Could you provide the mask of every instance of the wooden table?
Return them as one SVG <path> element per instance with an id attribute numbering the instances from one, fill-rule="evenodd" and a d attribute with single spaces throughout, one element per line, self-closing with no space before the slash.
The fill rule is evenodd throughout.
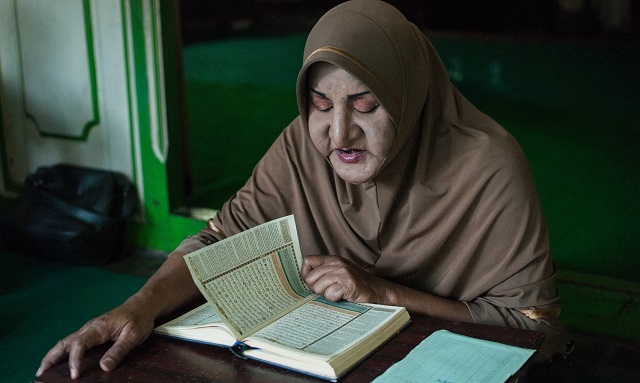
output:
<path id="1" fill-rule="evenodd" d="M 161 383 L 192 382 L 196 383 L 227 382 L 258 383 L 322 382 L 322 380 L 252 360 L 244 360 L 233 355 L 229 350 L 208 345 L 172 339 L 153 334 L 147 341 L 130 353 L 119 367 L 108 373 L 101 370 L 98 364 L 101 357 L 108 347 L 104 346 L 89 351 L 83 363 L 81 378 L 73 382 L 148 382 Z M 370 382 L 393 364 L 399 361 L 432 332 L 441 329 L 475 337 L 538 350 L 544 335 L 538 331 L 437 320 L 429 317 L 412 315 L 412 323 L 339 381 L 343 383 Z M 63 363 L 47 371 L 33 382 L 49 383 L 69 382 L 68 364 Z M 519 372 L 513 380 L 516 381 L 526 373 L 529 362 Z"/>

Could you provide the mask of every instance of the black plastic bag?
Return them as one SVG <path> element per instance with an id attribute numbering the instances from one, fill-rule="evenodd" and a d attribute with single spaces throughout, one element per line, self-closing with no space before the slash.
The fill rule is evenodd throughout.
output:
<path id="1" fill-rule="evenodd" d="M 52 260 L 92 265 L 104 264 L 119 255 L 123 251 L 125 223 L 134 214 L 138 202 L 135 188 L 124 175 L 115 172 L 66 164 L 60 164 L 48 167 L 42 167 L 25 179 L 24 191 L 17 204 L 17 238 L 19 249 L 33 255 Z"/>

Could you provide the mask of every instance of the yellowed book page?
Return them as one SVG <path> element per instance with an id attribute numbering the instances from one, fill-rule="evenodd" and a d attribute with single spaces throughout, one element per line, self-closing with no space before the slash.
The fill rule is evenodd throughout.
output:
<path id="1" fill-rule="evenodd" d="M 222 321 L 218 314 L 214 311 L 210 305 L 206 304 L 198 307 L 163 325 L 163 326 L 168 327 L 194 328 L 220 324 L 222 324 Z"/>
<path id="2" fill-rule="evenodd" d="M 236 342 L 236 338 L 228 331 L 226 326 L 218 315 L 213 309 L 210 304 L 206 303 L 170 321 L 155 328 L 153 332 L 160 334 L 207 343 L 225 346 L 233 346 Z"/>
<path id="3" fill-rule="evenodd" d="M 346 349 L 372 335 L 379 327 L 384 325 L 404 308 L 375 305 L 356 304 L 345 302 L 330 302 L 322 297 L 317 297 L 314 301 L 308 302 L 257 332 L 246 343 L 256 347 L 263 347 L 269 343 L 273 343 L 292 349 L 314 354 L 320 357 L 328 357 L 342 353 Z"/>
<path id="4" fill-rule="evenodd" d="M 293 216 L 287 216 L 258 226 L 189 254 L 185 258 L 194 280 L 200 290 L 207 300 L 236 337 L 240 340 L 261 328 L 268 323 L 316 296 L 306 289 L 299 275 L 302 262 L 302 257 Z"/>

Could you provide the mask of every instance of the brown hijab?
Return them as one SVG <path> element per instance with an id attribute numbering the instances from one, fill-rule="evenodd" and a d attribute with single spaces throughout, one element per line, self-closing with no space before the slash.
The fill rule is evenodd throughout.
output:
<path id="1" fill-rule="evenodd" d="M 305 49 L 303 65 L 298 77 L 297 92 L 300 115 L 282 133 L 259 163 L 245 186 L 223 207 L 212 222 L 223 232 L 231 235 L 272 219 L 294 213 L 303 254 L 334 254 L 347 258 L 375 275 L 437 295 L 465 302 L 476 322 L 534 328 L 550 332 L 555 325 L 554 311 L 558 297 L 554 285 L 555 269 L 550 258 L 546 225 L 528 164 L 518 144 L 504 129 L 469 103 L 451 83 L 436 51 L 421 31 L 392 6 L 377 0 L 355 0 L 338 5 L 323 16 L 310 33 Z M 397 129 L 396 137 L 386 162 L 373 180 L 359 185 L 348 184 L 337 176 L 328 162 L 312 145 L 307 128 L 307 70 L 311 64 L 324 61 L 341 67 L 367 84 L 390 114 Z M 213 230 L 205 229 L 198 235 L 184 241 L 178 250 L 189 251 L 220 238 Z"/>

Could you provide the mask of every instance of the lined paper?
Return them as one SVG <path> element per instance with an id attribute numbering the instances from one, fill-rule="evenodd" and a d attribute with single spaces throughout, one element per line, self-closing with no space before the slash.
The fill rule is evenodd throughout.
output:
<path id="1" fill-rule="evenodd" d="M 433 333 L 412 350 L 404 359 L 390 367 L 387 371 L 374 380 L 374 383 L 407 382 L 442 383 L 504 382 L 517 371 L 533 354 L 535 350 L 517 347 L 470 337 L 453 333 L 446 330 L 440 330 Z"/>

